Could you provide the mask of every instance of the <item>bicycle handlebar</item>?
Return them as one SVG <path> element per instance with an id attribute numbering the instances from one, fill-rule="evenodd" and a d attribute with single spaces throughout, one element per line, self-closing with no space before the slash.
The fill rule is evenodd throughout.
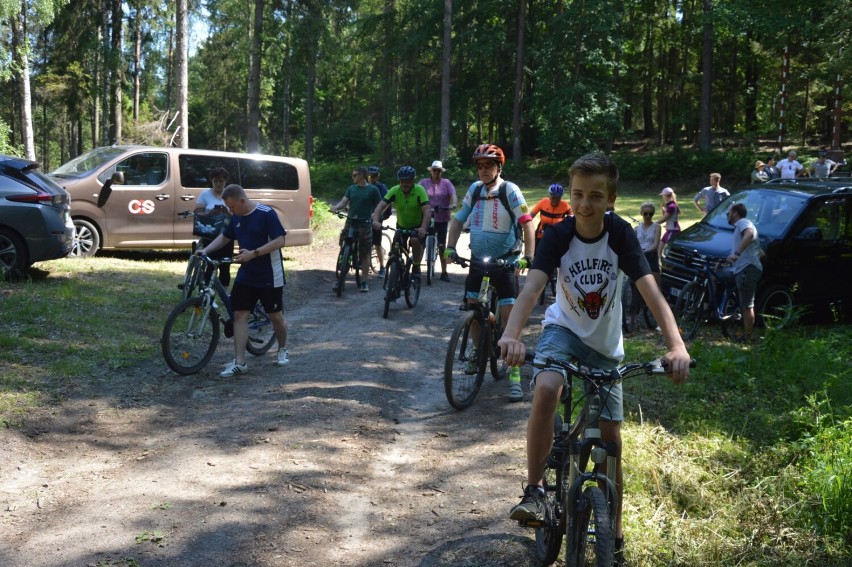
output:
<path id="1" fill-rule="evenodd" d="M 233 263 L 233 257 L 225 257 L 218 259 L 212 258 L 206 254 L 193 254 L 193 256 L 200 258 L 207 263 L 215 266 L 231 264 Z"/>
<path id="2" fill-rule="evenodd" d="M 361 222 L 367 224 L 372 224 L 372 219 L 366 219 L 354 217 L 340 211 L 337 211 L 337 216 L 342 219 L 346 218 L 354 222 Z"/>
<path id="3" fill-rule="evenodd" d="M 605 370 L 586 366 L 570 361 L 566 361 L 550 357 L 536 359 L 536 352 L 527 352 L 524 359 L 537 368 L 560 368 L 581 379 L 598 385 L 615 383 L 634 375 L 666 375 L 670 374 L 667 361 L 663 358 L 656 359 L 645 363 L 634 363 L 623 365 L 611 370 Z M 694 368 L 698 365 L 696 359 L 691 359 L 689 368 Z"/>
<path id="4" fill-rule="evenodd" d="M 394 228 L 390 226 L 384 225 L 386 226 L 382 226 L 382 230 L 390 230 L 398 233 L 402 236 L 418 236 L 418 229 L 404 229 Z"/>

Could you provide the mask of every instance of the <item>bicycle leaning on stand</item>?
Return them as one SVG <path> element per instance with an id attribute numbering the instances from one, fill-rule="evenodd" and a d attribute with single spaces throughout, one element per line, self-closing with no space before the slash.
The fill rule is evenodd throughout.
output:
<path id="1" fill-rule="evenodd" d="M 697 262 L 695 278 L 680 290 L 673 310 L 682 337 L 686 340 L 692 340 L 697 336 L 699 328 L 703 321 L 717 320 L 720 324 L 723 335 L 728 338 L 734 338 L 735 329 L 739 329 L 742 316 L 738 294 L 735 282 L 725 282 L 717 276 L 709 258 L 701 255 L 696 255 L 687 259 L 687 266 L 694 266 Z"/>
<path id="2" fill-rule="evenodd" d="M 225 325 L 225 335 L 230 338 L 233 333 L 233 312 L 227 291 L 213 274 L 218 266 L 232 263 L 230 258 L 215 260 L 205 255 L 194 255 L 190 259 L 190 264 L 198 259 L 203 263 L 199 272 L 201 276 L 197 289 L 197 294 L 184 299 L 172 310 L 166 320 L 161 339 L 161 349 L 167 365 L 177 373 L 187 375 L 198 372 L 206 366 L 215 352 L 220 334 L 220 322 Z M 252 355 L 262 355 L 271 348 L 276 339 L 272 322 L 259 301 L 250 313 L 248 323 L 249 334 L 246 348 Z"/>
<path id="3" fill-rule="evenodd" d="M 554 440 L 546 465 L 543 483 L 545 494 L 543 520 L 523 520 L 518 523 L 522 526 L 535 528 L 536 556 L 545 565 L 553 564 L 559 554 L 564 535 L 566 539 L 565 561 L 568 567 L 596 566 L 607 567 L 612 566 L 615 534 L 615 518 L 618 502 L 615 480 L 617 445 L 602 442 L 598 426 L 599 414 L 607 401 L 601 399 L 601 387 L 638 375 L 664 375 L 669 373 L 663 358 L 642 364 L 637 363 L 624 365 L 612 370 L 600 370 L 553 358 L 536 359 L 535 353 L 527 353 L 526 358 L 533 366 L 568 373 L 568 387 L 564 389 L 554 420 Z M 572 383 L 574 377 L 585 383 L 585 393 L 575 404 L 572 399 Z M 576 412 L 576 418 L 571 422 L 563 417 L 570 418 Z M 606 473 L 599 470 L 606 463 Z"/>
<path id="4" fill-rule="evenodd" d="M 353 271 L 357 288 L 361 286 L 362 268 L 360 260 L 359 240 L 356 225 L 358 223 L 363 223 L 368 226 L 372 221 L 369 219 L 357 219 L 353 217 L 349 217 L 350 223 L 347 233 L 340 247 L 340 251 L 336 263 L 336 285 L 334 289 L 337 296 L 341 296 L 344 288 L 346 277 L 350 270 Z M 345 214 L 338 212 L 338 218 L 348 218 Z"/>
<path id="5" fill-rule="evenodd" d="M 383 286 L 385 294 L 383 308 L 383 319 L 388 317 L 390 304 L 396 301 L 400 296 L 404 295 L 406 303 L 410 308 L 415 307 L 418 301 L 421 287 L 419 277 L 412 277 L 411 272 L 413 263 L 407 241 L 409 237 L 417 238 L 418 230 L 396 229 L 384 225 L 383 229 L 389 229 L 395 232 L 386 266 L 385 277 Z"/>
<path id="6" fill-rule="evenodd" d="M 503 327 L 496 290 L 491 284 L 491 276 L 501 271 L 514 269 L 513 265 L 503 260 L 484 259 L 480 261 L 458 257 L 456 261 L 465 268 L 470 264 L 484 273 L 477 302 L 471 306 L 465 301 L 463 308 L 465 312 L 460 318 L 451 336 L 446 354 L 444 370 L 444 382 L 446 397 L 451 406 L 459 410 L 467 408 L 472 404 L 482 385 L 487 365 L 495 380 L 506 376 L 508 367 L 500 356 L 500 349 L 497 343 L 503 332 Z M 474 337 L 473 327 L 478 326 L 478 337 Z"/>

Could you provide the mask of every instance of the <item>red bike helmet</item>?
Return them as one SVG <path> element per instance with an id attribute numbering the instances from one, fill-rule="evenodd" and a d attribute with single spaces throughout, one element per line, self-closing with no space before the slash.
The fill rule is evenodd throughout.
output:
<path id="1" fill-rule="evenodd" d="M 472 159 L 475 161 L 479 159 L 491 159 L 497 161 L 501 167 L 505 164 L 505 156 L 501 148 L 492 144 L 482 144 L 476 148 Z"/>

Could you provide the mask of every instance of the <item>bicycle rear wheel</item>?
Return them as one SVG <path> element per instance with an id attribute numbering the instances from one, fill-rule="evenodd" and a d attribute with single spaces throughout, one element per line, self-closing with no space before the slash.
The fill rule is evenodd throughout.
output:
<path id="1" fill-rule="evenodd" d="M 212 309 L 205 315 L 202 297 L 195 296 L 182 301 L 172 310 L 165 323 L 161 339 L 161 349 L 166 363 L 175 372 L 186 375 L 196 373 L 206 366 L 214 354 L 218 342 L 220 329 L 217 313 Z"/>
<path id="2" fill-rule="evenodd" d="M 395 258 L 388 262 L 386 270 L 386 275 L 384 284 L 385 288 L 385 294 L 383 310 L 383 318 L 387 318 L 388 316 L 390 304 L 393 303 L 398 296 L 399 292 L 398 287 L 401 274 L 399 262 Z"/>
<path id="3" fill-rule="evenodd" d="M 686 340 L 690 340 L 694 339 L 698 332 L 699 327 L 702 321 L 702 306 L 705 296 L 705 288 L 703 284 L 696 282 L 689 282 L 681 291 L 675 304 L 674 313 L 682 337 Z"/>
<path id="4" fill-rule="evenodd" d="M 612 563 L 614 540 L 614 531 L 606 499 L 601 489 L 596 486 L 589 486 L 583 491 L 576 512 L 576 524 L 570 547 L 567 554 L 567 563 L 569 567 L 611 567 Z"/>
<path id="5" fill-rule="evenodd" d="M 723 336 L 729 339 L 735 339 L 737 331 L 742 329 L 742 312 L 740 307 L 738 294 L 732 290 L 728 290 L 726 296 L 723 300 L 723 304 L 720 322 L 720 325 Z"/>
<path id="6" fill-rule="evenodd" d="M 252 355 L 262 355 L 269 351 L 276 339 L 274 328 L 271 320 L 259 301 L 249 315 L 248 324 L 249 334 L 246 348 Z"/>
<path id="7" fill-rule="evenodd" d="M 337 274 L 337 284 L 336 293 L 339 298 L 342 294 L 345 283 L 346 276 L 349 270 L 351 253 L 351 245 L 347 243 L 341 248 L 337 261 L 336 276 Z"/>
<path id="8" fill-rule="evenodd" d="M 460 410 L 470 406 L 473 402 L 482 384 L 487 364 L 485 328 L 481 330 L 479 344 L 475 346 L 471 331 L 471 326 L 477 315 L 476 311 L 468 311 L 460 319 L 451 336 L 445 360 L 444 375 L 445 394 L 451 406 Z M 473 359 L 475 347 L 477 353 Z"/>
<path id="9" fill-rule="evenodd" d="M 358 246 L 357 242 L 352 245 L 350 259 L 351 267 L 354 273 L 356 285 L 356 287 L 360 289 L 361 284 L 362 280 L 362 268 L 361 263 L 359 246 Z"/>
<path id="10" fill-rule="evenodd" d="M 558 467 L 556 463 L 549 459 L 544 476 L 545 499 L 544 506 L 544 519 L 541 526 L 535 528 L 536 552 L 537 558 L 545 565 L 549 565 L 555 562 L 559 554 L 565 530 L 564 513 L 561 502 L 562 469 Z M 559 422 L 561 432 L 561 418 Z"/>
<path id="11" fill-rule="evenodd" d="M 437 240 L 435 236 L 430 235 L 426 237 L 425 253 L 426 259 L 426 284 L 430 286 L 434 277 L 435 264 L 437 257 Z"/>

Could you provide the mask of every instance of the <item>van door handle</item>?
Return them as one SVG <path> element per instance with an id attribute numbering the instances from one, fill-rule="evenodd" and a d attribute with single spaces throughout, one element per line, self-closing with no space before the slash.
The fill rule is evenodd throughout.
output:
<path id="1" fill-rule="evenodd" d="M 181 200 L 186 201 L 195 200 L 195 196 L 191 195 L 183 195 L 181 196 Z"/>
<path id="2" fill-rule="evenodd" d="M 154 197 L 159 201 L 164 201 L 166 200 L 171 196 L 166 194 L 161 194 Z"/>

